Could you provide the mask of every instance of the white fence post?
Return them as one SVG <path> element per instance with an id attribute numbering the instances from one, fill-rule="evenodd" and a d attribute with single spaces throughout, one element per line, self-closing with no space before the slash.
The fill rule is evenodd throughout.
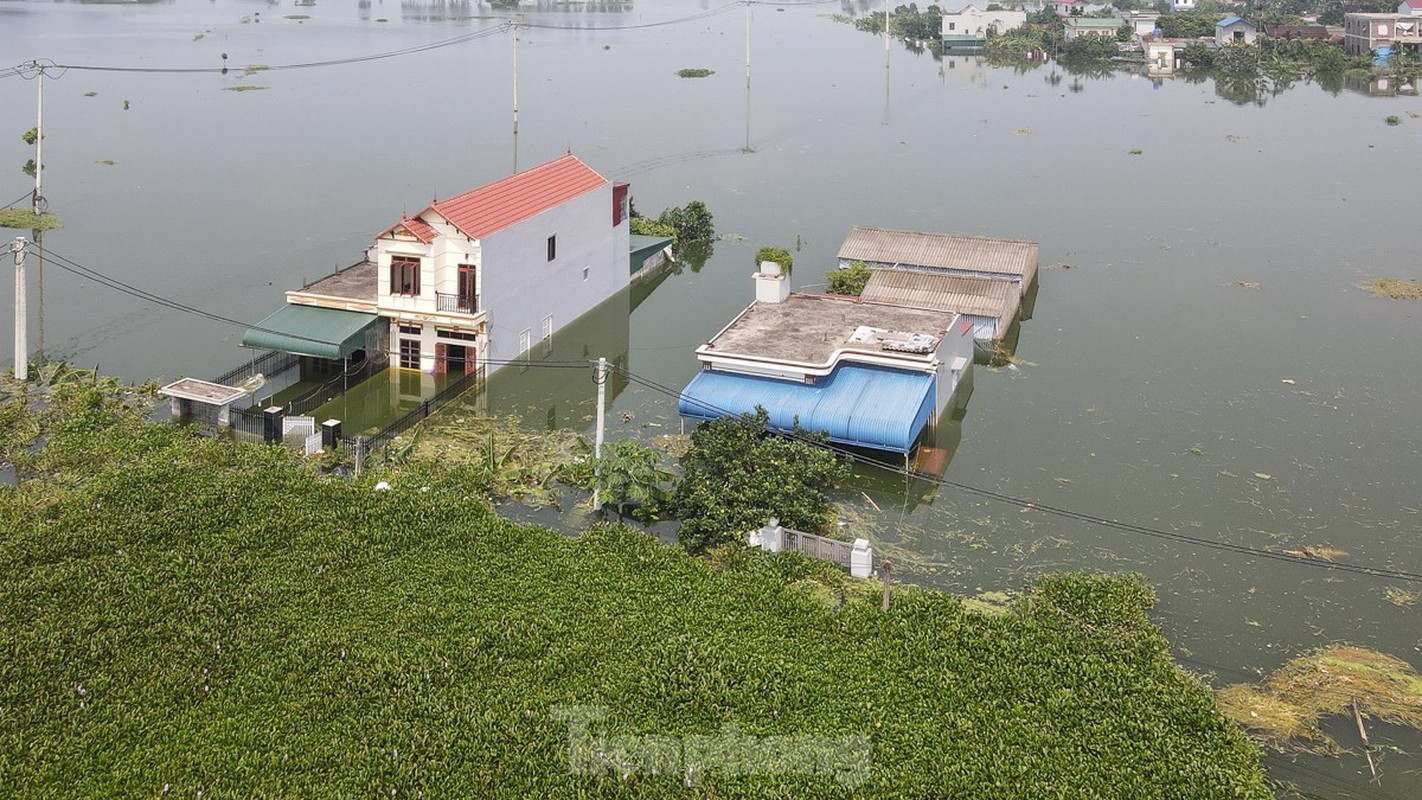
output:
<path id="1" fill-rule="evenodd" d="M 850 556 L 850 574 L 856 578 L 868 578 L 873 572 L 873 552 L 868 541 L 861 538 L 856 538 Z"/>

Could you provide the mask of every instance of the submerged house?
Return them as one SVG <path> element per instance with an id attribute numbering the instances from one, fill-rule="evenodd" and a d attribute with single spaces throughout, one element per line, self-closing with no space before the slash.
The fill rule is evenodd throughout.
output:
<path id="1" fill-rule="evenodd" d="M 787 433 L 797 425 L 806 430 L 824 432 L 832 443 L 908 455 L 949 402 L 972 366 L 973 344 L 971 324 L 955 313 L 922 309 L 913 309 L 830 295 L 789 293 L 787 278 L 768 263 L 754 277 L 757 287 L 756 300 L 695 353 L 703 368 L 680 393 L 677 410 L 685 419 L 708 420 L 754 412 L 758 406 L 768 411 L 770 428 Z"/>
<path id="2" fill-rule="evenodd" d="M 930 273 L 911 270 L 874 270 L 860 296 L 863 301 L 956 313 L 967 321 L 977 342 L 987 345 L 1001 344 L 1018 318 L 1022 298 L 1015 285 L 1006 281 Z"/>
<path id="3" fill-rule="evenodd" d="M 1030 318 L 1035 296 L 1039 246 L 1034 242 L 1014 239 L 854 227 L 837 254 L 841 269 L 858 262 L 873 270 L 860 296 L 863 301 L 959 314 L 969 322 L 980 358 L 989 364 L 1014 351 L 1018 320 Z"/>
<path id="4" fill-rule="evenodd" d="M 1035 283 L 1038 264 L 1038 244 L 1029 241 L 988 237 L 933 233 L 855 226 L 837 253 L 839 266 L 847 268 L 858 260 L 872 269 L 903 269 L 955 276 L 1005 281 L 1012 284 L 1025 299 Z"/>
<path id="5" fill-rule="evenodd" d="M 976 49 L 984 47 L 989 35 L 1000 35 L 1020 27 L 1026 23 L 1026 11 L 998 9 L 983 12 L 971 3 L 954 12 L 944 11 L 941 16 L 941 36 L 944 49 Z"/>
<path id="6" fill-rule="evenodd" d="M 487 373 L 540 347 L 549 349 L 556 331 L 624 288 L 640 263 L 629 264 L 628 185 L 609 181 L 572 154 L 444 200 L 437 199 L 412 216 L 405 216 L 379 233 L 363 261 L 287 293 L 287 305 L 246 332 L 241 345 L 302 355 L 303 373 L 341 370 L 372 355 L 388 356 L 391 365 L 427 373 Z"/>

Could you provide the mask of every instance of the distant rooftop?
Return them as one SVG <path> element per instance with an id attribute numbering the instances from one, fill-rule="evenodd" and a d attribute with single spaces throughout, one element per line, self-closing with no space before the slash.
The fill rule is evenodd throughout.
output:
<path id="1" fill-rule="evenodd" d="M 698 353 L 750 356 L 804 364 L 827 365 L 833 363 L 835 350 L 844 350 L 878 354 L 911 352 L 915 348 L 895 350 L 895 341 L 911 342 L 915 333 L 927 338 L 930 350 L 936 347 L 956 318 L 952 313 L 895 306 L 821 295 L 791 294 L 785 301 L 778 303 L 754 303 Z M 885 332 L 878 336 L 865 337 L 860 329 L 865 327 Z M 887 349 L 883 344 L 885 338 L 892 343 Z"/>
<path id="2" fill-rule="evenodd" d="M 871 266 L 921 268 L 987 275 L 1003 275 L 1022 280 L 1020 290 L 1024 292 L 1035 277 L 1038 264 L 1038 245 L 1034 242 L 1013 239 L 920 232 L 855 226 L 837 253 L 840 261 L 862 261 Z"/>

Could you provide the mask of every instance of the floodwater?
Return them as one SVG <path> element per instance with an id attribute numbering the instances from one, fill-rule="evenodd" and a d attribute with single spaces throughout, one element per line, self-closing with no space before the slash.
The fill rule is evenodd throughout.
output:
<path id="1" fill-rule="evenodd" d="M 947 479 L 1017 498 L 1204 540 L 1275 550 L 1335 547 L 1351 562 L 1416 571 L 1422 562 L 1422 454 L 1415 410 L 1422 391 L 1422 304 L 1376 299 L 1356 286 L 1369 277 L 1422 278 L 1415 257 L 1414 181 L 1422 115 L 1417 97 L 1368 95 L 1365 83 L 1326 89 L 1301 83 L 1280 94 L 1118 74 L 1074 75 L 1050 64 L 1024 71 L 988 67 L 972 56 L 937 61 L 829 19 L 867 7 L 842 3 L 741 7 L 694 0 L 525 7 L 517 44 L 486 5 L 452 2 L 275 4 L 218 0 L 119 5 L 1 0 L 2 68 L 33 59 L 127 71 L 51 70 L 45 84 L 45 195 L 65 227 L 46 234 L 43 284 L 31 273 L 32 346 L 134 380 L 216 375 L 242 360 L 241 327 L 154 305 L 63 270 L 61 259 L 235 322 L 256 322 L 282 303 L 282 291 L 350 263 L 402 212 L 572 151 L 611 179 L 628 181 L 641 213 L 703 199 L 724 238 L 704 266 L 683 268 L 608 304 L 606 313 L 557 335 L 560 359 L 609 356 L 636 378 L 615 387 L 610 436 L 652 436 L 678 429 L 672 393 L 696 372 L 693 351 L 752 299 L 752 254 L 763 244 L 794 248 L 796 286 L 819 284 L 853 224 L 1034 239 L 1041 244 L 1041 284 L 1033 318 L 1023 324 L 1014 368 L 978 368 Z M 1422 606 L 1389 601 L 1388 588 L 1421 588 L 1302 562 L 1261 559 L 1060 517 L 945 487 L 933 492 L 868 470 L 844 496 L 847 527 L 875 537 L 906 579 L 960 593 L 1019 589 L 1037 572 L 1067 568 L 1141 571 L 1159 588 L 1157 612 L 1181 663 L 1217 684 L 1256 680 L 1297 653 L 1345 640 L 1422 664 Z M 1422 737 L 1378 723 L 1371 736 L 1393 747 L 1374 786 L 1360 753 L 1336 759 L 1270 757 L 1271 774 L 1328 797 L 1415 796 L 1422 788 Z M 488 403 L 549 424 L 588 426 L 594 392 L 588 371 L 534 368 Z M 0 201 L 23 195 L 37 82 L 0 77 Z M 1343 720 L 1327 728 L 1346 747 L 1359 743 Z M 387 58 L 342 61 L 452 41 L 449 45 Z M 336 65 L 251 72 L 243 67 L 328 62 Z M 678 78 L 685 67 L 714 69 L 707 79 Z M 512 136 L 516 69 L 518 138 Z"/>

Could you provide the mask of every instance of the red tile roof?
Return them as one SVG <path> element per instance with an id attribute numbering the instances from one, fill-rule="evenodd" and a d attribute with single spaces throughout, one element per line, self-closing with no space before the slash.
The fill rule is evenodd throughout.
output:
<path id="1" fill-rule="evenodd" d="M 472 238 L 481 238 L 515 224 L 607 184 L 607 180 L 576 157 L 570 154 L 553 161 L 527 170 L 446 200 L 434 202 L 416 217 L 432 210 L 442 216 L 463 233 Z"/>
<path id="2" fill-rule="evenodd" d="M 1411 8 L 1418 9 L 1422 9 L 1422 0 L 1405 0 L 1406 5 Z"/>
<path id="3" fill-rule="evenodd" d="M 403 230 L 427 245 L 436 237 L 436 231 L 429 225 L 422 220 L 406 218 L 379 233 L 376 238 L 383 238 L 399 230 Z"/>

